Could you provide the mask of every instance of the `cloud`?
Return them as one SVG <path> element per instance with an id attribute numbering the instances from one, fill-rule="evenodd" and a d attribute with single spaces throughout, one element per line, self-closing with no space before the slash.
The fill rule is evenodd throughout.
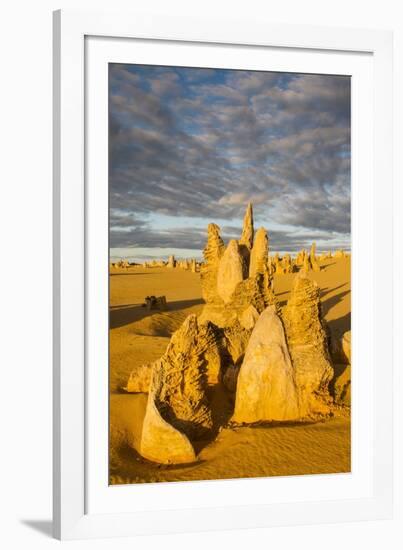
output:
<path id="1" fill-rule="evenodd" d="M 253 200 L 257 220 L 264 222 L 279 245 L 297 247 L 305 239 L 295 236 L 303 230 L 310 235 L 323 231 L 329 243 L 338 240 L 348 243 L 350 232 L 350 78 L 342 76 L 316 75 L 123 65 L 111 64 L 110 68 L 109 93 L 109 168 L 111 219 L 111 246 L 179 246 L 186 248 L 203 248 L 206 233 L 196 226 L 185 227 L 179 220 L 204 219 L 204 225 L 217 220 L 240 223 L 247 202 Z M 163 215 L 179 222 L 168 230 L 148 225 L 149 214 Z"/>

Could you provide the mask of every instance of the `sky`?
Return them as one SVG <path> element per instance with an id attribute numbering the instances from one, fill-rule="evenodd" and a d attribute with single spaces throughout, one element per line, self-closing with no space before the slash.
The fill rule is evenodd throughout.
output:
<path id="1" fill-rule="evenodd" d="M 170 256 L 199 258 L 205 244 L 207 223 L 216 222 L 221 228 L 224 241 L 239 237 L 245 208 L 249 200 L 254 204 L 255 229 L 263 225 L 268 231 L 271 251 L 285 253 L 309 247 L 316 240 L 318 250 L 350 249 L 350 77 L 254 71 L 109 64 L 109 177 L 110 199 L 110 259 L 122 257 L 137 261 Z"/>

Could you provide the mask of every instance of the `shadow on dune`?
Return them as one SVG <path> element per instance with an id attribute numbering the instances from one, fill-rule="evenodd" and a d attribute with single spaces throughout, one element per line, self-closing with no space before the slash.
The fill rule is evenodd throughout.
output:
<path id="1" fill-rule="evenodd" d="M 338 301 L 338 297 L 342 298 L 344 294 L 342 293 L 333 298 L 329 298 L 328 300 L 323 300 L 329 294 L 346 286 L 348 283 L 344 283 L 334 288 L 330 287 L 325 287 L 320 289 L 320 295 L 322 303 L 323 304 L 328 301 L 336 299 L 327 309 L 323 308 L 323 313 L 326 313 Z M 291 295 L 292 289 L 277 293 L 275 293 L 277 298 L 280 296 L 288 294 L 290 296 Z M 279 301 L 279 305 L 281 308 L 287 305 L 288 298 L 287 299 Z M 346 291 L 345 295 L 346 294 L 351 291 Z"/>
<path id="2" fill-rule="evenodd" d="M 276 297 L 286 294 L 290 293 L 291 291 L 292 290 L 287 290 L 282 292 L 276 293 L 275 292 Z"/>
<path id="3" fill-rule="evenodd" d="M 330 310 L 333 307 L 338 303 L 346 296 L 350 294 L 350 290 L 346 291 L 344 291 L 338 294 L 337 295 L 327 299 L 322 302 L 322 309 L 323 315 L 326 315 Z"/>
<path id="4" fill-rule="evenodd" d="M 320 295 L 322 301 L 328 294 L 329 294 L 347 285 L 347 283 L 343 283 L 338 286 L 333 288 L 329 287 L 326 287 L 320 290 Z"/>
<path id="5" fill-rule="evenodd" d="M 110 329 L 118 328 L 151 316 L 157 313 L 167 313 L 185 310 L 193 306 L 202 304 L 205 302 L 201 299 L 195 299 L 191 300 L 184 300 L 168 303 L 165 310 L 157 310 L 147 311 L 147 309 L 140 304 L 130 304 L 122 306 L 112 306 L 110 309 Z"/>
<path id="6" fill-rule="evenodd" d="M 345 332 L 351 330 L 351 314 L 350 312 L 342 317 L 326 322 L 329 328 L 332 335 L 336 336 L 341 335 Z"/>

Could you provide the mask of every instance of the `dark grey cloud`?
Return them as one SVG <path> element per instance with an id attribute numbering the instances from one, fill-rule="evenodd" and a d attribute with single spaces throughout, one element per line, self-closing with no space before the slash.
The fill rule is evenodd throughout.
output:
<path id="1" fill-rule="evenodd" d="M 348 241 L 350 230 L 350 81 L 349 77 L 202 69 L 188 69 L 110 65 L 110 171 L 111 247 L 165 247 L 202 248 L 205 238 L 203 232 L 185 227 L 180 222 L 181 217 L 215 220 L 240 220 L 248 200 L 254 201 L 257 221 L 269 227 L 294 226 L 298 231 L 283 230 L 272 237 L 284 251 L 288 245 L 294 249 L 300 245 L 297 235 L 303 227 L 307 234 L 314 235 L 321 229 L 330 241 L 340 240 Z M 150 213 L 178 218 L 177 228 L 149 227 L 147 220 Z"/>

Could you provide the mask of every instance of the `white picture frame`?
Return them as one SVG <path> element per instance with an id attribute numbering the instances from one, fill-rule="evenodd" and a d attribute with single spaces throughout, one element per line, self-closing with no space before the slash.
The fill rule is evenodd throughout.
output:
<path id="1" fill-rule="evenodd" d="M 96 13 L 62 11 L 54 14 L 54 430 L 54 537 L 66 539 L 163 533 L 388 518 L 392 511 L 392 284 L 386 286 L 383 266 L 374 260 L 379 249 L 387 257 L 392 257 L 392 100 L 392 36 L 391 32 L 279 25 L 260 20 L 249 21 L 169 17 L 148 18 L 145 14 L 108 12 Z M 121 39 L 126 45 L 118 55 L 132 56 L 128 43 L 186 46 L 234 49 L 291 52 L 302 58 L 333 56 L 338 71 L 348 66 L 354 56 L 366 59 L 357 70 L 358 92 L 363 102 L 366 82 L 369 101 L 355 122 L 364 137 L 353 148 L 353 171 L 362 168 L 355 180 L 372 182 L 353 190 L 353 233 L 360 246 L 353 249 L 353 280 L 356 273 L 362 282 L 353 296 L 353 308 L 362 309 L 365 301 L 371 312 L 357 326 L 357 351 L 373 368 L 368 367 L 368 377 L 362 368 L 359 386 L 361 408 L 353 409 L 353 435 L 366 434 L 367 447 L 362 442 L 361 455 L 367 460 L 358 466 L 353 493 L 338 481 L 338 493 L 320 489 L 312 476 L 300 476 L 291 487 L 284 478 L 270 482 L 285 498 L 253 497 L 267 480 L 236 480 L 220 486 L 211 506 L 207 497 L 212 494 L 212 483 L 198 482 L 197 493 L 190 488 L 197 484 L 151 484 L 141 496 L 132 485 L 119 492 L 119 488 L 97 487 L 105 481 L 102 462 L 96 463 L 94 456 L 103 456 L 102 442 L 107 425 L 106 389 L 101 402 L 96 397 L 104 390 L 105 378 L 94 379 L 92 366 L 93 318 L 97 292 L 103 292 L 94 276 L 97 266 L 102 272 L 107 226 L 94 237 L 105 222 L 105 200 L 94 201 L 91 184 L 94 174 L 103 175 L 87 160 L 105 146 L 107 135 L 95 140 L 91 113 L 96 102 L 91 92 L 92 66 L 104 66 L 108 55 L 108 40 L 114 43 Z M 98 413 L 104 431 L 98 433 L 91 420 L 94 410 Z M 95 55 L 91 54 L 90 37 L 101 37 Z M 381 269 L 383 281 L 382 293 L 378 291 Z M 296 497 L 291 494 L 299 485 L 303 487 Z M 97 164 L 107 165 L 107 157 Z M 143 506 L 147 498 L 153 505 Z M 367 162 L 369 152 L 374 162 Z M 321 477 L 322 488 L 327 481 Z"/>

